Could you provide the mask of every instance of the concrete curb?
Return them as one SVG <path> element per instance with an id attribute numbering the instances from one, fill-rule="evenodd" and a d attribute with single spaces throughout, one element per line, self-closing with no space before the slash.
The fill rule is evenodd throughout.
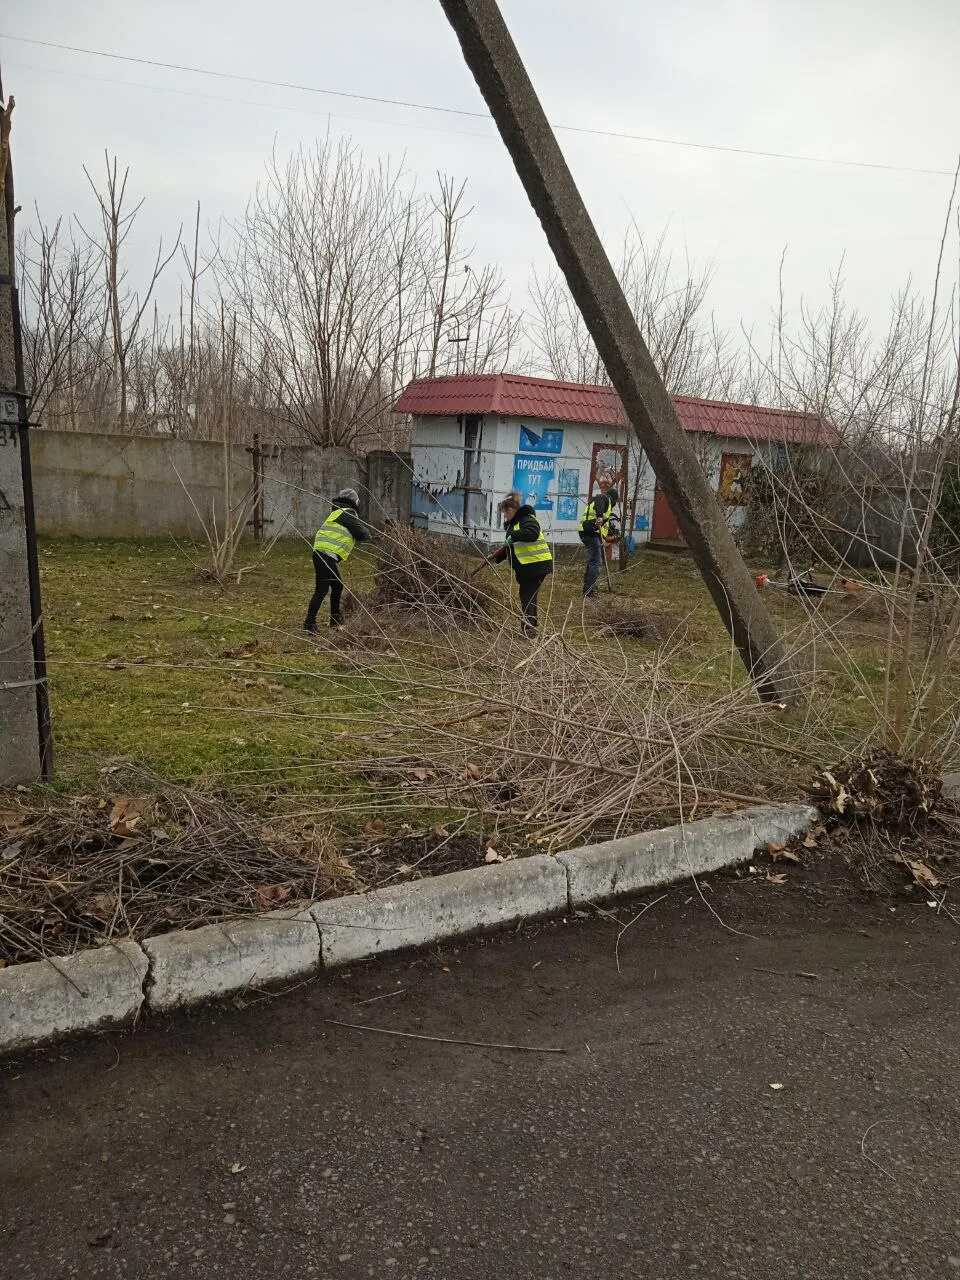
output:
<path id="1" fill-rule="evenodd" d="M 151 964 L 145 988 L 148 1009 L 163 1012 L 252 988 L 263 987 L 315 973 L 320 967 L 320 936 L 309 912 L 281 912 L 189 930 L 176 931 L 145 940 L 142 946 Z"/>
<path id="2" fill-rule="evenodd" d="M 557 859 L 543 854 L 493 866 L 457 872 L 357 895 L 325 901 L 314 906 L 311 912 L 320 932 L 323 966 L 330 969 L 360 958 L 423 945 L 529 919 L 561 914 L 568 908 L 567 876 Z"/>
<path id="3" fill-rule="evenodd" d="M 954 774 L 945 775 L 943 779 L 942 793 L 945 798 L 952 801 L 960 801 L 960 773 L 952 773 Z"/>
<path id="4" fill-rule="evenodd" d="M 752 807 L 732 814 L 550 855 L 538 855 L 318 903 L 302 911 L 278 911 L 268 915 L 160 935 L 142 943 L 121 942 L 74 955 L 0 970 L 0 1054 L 33 1048 L 75 1033 L 130 1022 L 142 1011 L 165 1012 L 254 988 L 267 987 L 364 958 L 468 935 L 527 920 L 563 915 L 572 907 L 602 902 L 744 861 L 769 840 L 783 840 L 801 832 L 818 817 L 815 808 L 800 804 Z"/>
<path id="5" fill-rule="evenodd" d="M 782 841 L 805 829 L 818 817 L 814 807 L 799 804 L 780 806 L 755 806 L 719 819 L 709 819 L 582 847 L 555 855 L 567 872 L 570 906 L 600 903 L 695 875 L 708 873 L 746 858 L 769 841 Z"/>
<path id="6" fill-rule="evenodd" d="M 69 956 L 18 965 L 0 971 L 0 1054 L 26 1049 L 79 1032 L 132 1022 L 144 1003 L 144 985 L 148 972 L 147 956 L 135 942 L 121 942 Z"/>

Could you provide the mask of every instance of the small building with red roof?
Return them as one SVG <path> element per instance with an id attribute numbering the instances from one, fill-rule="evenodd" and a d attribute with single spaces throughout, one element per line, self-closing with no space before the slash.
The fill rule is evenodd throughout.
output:
<path id="1" fill-rule="evenodd" d="M 485 542 L 499 530 L 498 502 L 507 490 L 517 489 L 536 510 L 547 535 L 556 543 L 577 543 L 580 518 L 600 474 L 609 473 L 618 489 L 625 534 L 639 541 L 680 542 L 681 538 L 675 519 L 627 419 L 621 402 L 613 388 L 503 373 L 425 378 L 411 381 L 395 406 L 396 412 L 412 416 L 413 523 L 436 532 L 458 533 Z M 692 435 L 698 455 L 734 528 L 746 517 L 745 479 L 754 465 L 785 466 L 792 451 L 830 448 L 838 443 L 835 431 L 818 416 L 795 411 L 677 396 L 672 398 L 682 425 Z"/>

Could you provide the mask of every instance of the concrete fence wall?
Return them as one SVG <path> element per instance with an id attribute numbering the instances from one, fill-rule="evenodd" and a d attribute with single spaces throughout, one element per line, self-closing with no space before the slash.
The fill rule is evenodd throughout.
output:
<path id="1" fill-rule="evenodd" d="M 209 523 L 213 512 L 221 526 L 224 518 L 225 470 L 222 445 L 213 442 L 124 435 L 36 430 L 31 435 L 38 532 L 47 535 L 91 537 L 203 537 L 202 521 Z M 385 517 L 409 522 L 410 488 L 409 456 L 386 452 L 370 455 L 366 466 L 346 449 L 287 446 L 263 449 L 263 509 L 266 537 L 281 529 L 280 537 L 311 537 L 330 510 L 330 497 L 345 486 L 357 489 L 372 521 L 380 524 Z M 231 450 L 231 471 L 234 502 L 253 485 L 253 456 L 243 445 Z M 373 478 L 373 494 L 367 502 L 367 469 Z"/>
<path id="2" fill-rule="evenodd" d="M 908 504 L 905 493 L 881 489 L 869 489 L 858 500 L 846 499 L 835 517 L 836 526 L 831 541 L 848 563 L 864 569 L 895 567 L 899 558 L 908 565 L 915 565 L 919 535 L 917 510 Z M 921 507 L 927 499 L 921 494 L 916 494 L 915 505 Z"/>

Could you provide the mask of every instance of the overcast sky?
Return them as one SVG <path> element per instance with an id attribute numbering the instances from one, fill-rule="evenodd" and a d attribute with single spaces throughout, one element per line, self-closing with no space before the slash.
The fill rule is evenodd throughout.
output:
<path id="1" fill-rule="evenodd" d="M 36 202 L 45 219 L 92 209 L 81 166 L 97 171 L 106 147 L 131 167 L 131 187 L 146 198 L 138 249 L 144 264 L 156 235 L 174 236 L 200 198 L 205 221 L 238 214 L 274 142 L 282 153 L 326 131 L 351 135 L 369 156 L 405 157 L 406 168 L 426 186 L 438 168 L 468 180 L 479 257 L 500 262 L 521 305 L 532 265 L 549 262 L 545 240 L 491 122 L 128 64 L 20 43 L 19 36 L 329 89 L 483 112 L 484 108 L 438 0 L 189 0 L 150 4 L 129 0 L 4 0 L 0 46 L 5 90 L 18 98 L 13 140 L 17 196 L 28 219 Z M 960 2 L 952 0 L 727 0 L 684 0 L 672 6 L 625 0 L 501 0 L 504 14 L 552 122 L 702 143 L 950 171 L 960 149 Z M 675 247 L 716 268 L 712 304 L 723 324 L 765 325 L 776 298 L 779 259 L 787 247 L 787 292 L 817 300 L 842 257 L 851 298 L 879 323 L 891 294 L 911 275 L 926 286 L 932 275 L 951 178 L 800 162 L 561 133 L 559 138 L 600 232 L 613 248 L 632 214 L 650 236 L 668 227 Z"/>

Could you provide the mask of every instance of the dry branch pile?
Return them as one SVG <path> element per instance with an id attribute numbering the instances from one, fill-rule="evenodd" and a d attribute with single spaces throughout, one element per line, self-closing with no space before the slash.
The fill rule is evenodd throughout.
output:
<path id="1" fill-rule="evenodd" d="M 164 783 L 138 772 L 123 777 L 124 784 L 152 788 L 151 794 L 111 794 L 108 798 L 82 797 L 62 807 L 10 807 L 0 810 L 0 963 L 25 962 L 131 936 L 142 938 L 170 928 L 188 927 L 294 904 L 352 887 L 350 867 L 333 854 L 320 832 L 294 840 L 264 825 L 263 820 L 214 794 L 195 792 Z"/>
<path id="2" fill-rule="evenodd" d="M 622 652 L 608 636 L 599 644 L 583 634 L 578 615 L 572 615 L 567 628 L 529 643 L 519 635 L 514 618 L 473 646 L 437 637 L 429 665 L 407 664 L 394 690 L 384 693 L 382 704 L 363 717 L 362 740 L 370 755 L 350 762 L 359 775 L 378 778 L 378 805 L 399 807 L 412 801 L 473 817 L 485 831 L 522 831 L 550 847 L 694 816 L 768 795 L 779 799 L 799 785 L 809 766 L 798 742 L 809 738 L 809 726 L 759 702 L 751 686 L 743 682 L 704 701 L 701 684 L 676 677 L 675 655 L 660 650 L 645 662 Z M 320 805 L 335 801 L 317 796 Z"/>
<path id="3" fill-rule="evenodd" d="M 418 530 L 393 525 L 388 538 L 384 538 L 375 575 L 375 593 L 371 602 L 374 607 L 388 607 L 421 613 L 446 614 L 461 624 L 485 621 L 490 615 L 493 602 L 489 593 L 484 587 L 470 581 L 468 575 L 476 563 L 436 539 Z"/>
<path id="4" fill-rule="evenodd" d="M 618 600 L 607 597 L 603 597 L 597 606 L 594 616 L 596 627 L 600 632 L 627 638 L 659 640 L 663 638 L 665 630 L 665 623 L 662 617 L 648 608 L 625 604 Z"/>

